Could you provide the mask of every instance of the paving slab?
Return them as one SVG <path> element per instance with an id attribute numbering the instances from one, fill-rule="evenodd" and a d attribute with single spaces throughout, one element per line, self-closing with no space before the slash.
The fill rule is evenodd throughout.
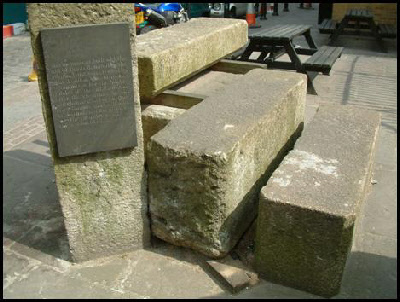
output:
<path id="1" fill-rule="evenodd" d="M 377 144 L 377 150 L 375 160 L 376 165 L 380 164 L 386 166 L 391 170 L 397 170 L 397 127 L 395 132 L 393 128 L 388 128 L 386 124 L 382 120 L 382 126 L 379 133 Z M 397 117 L 396 120 L 397 123 Z"/>
<path id="2" fill-rule="evenodd" d="M 377 183 L 373 185 L 373 189 L 367 198 L 364 205 L 362 222 L 359 231 L 363 233 L 371 233 L 376 235 L 385 236 L 390 238 L 397 239 L 397 171 L 375 170 L 373 178 Z"/>
<path id="3" fill-rule="evenodd" d="M 252 286 L 258 283 L 259 281 L 257 274 L 250 270 L 245 267 L 242 262 L 238 260 L 234 260 L 230 255 L 218 261 L 212 260 L 206 262 L 212 268 L 215 273 L 229 288 L 233 293 L 237 293 L 243 289 L 247 287 Z"/>
<path id="4" fill-rule="evenodd" d="M 36 143 L 30 142 L 23 146 L 29 148 L 13 150 L 3 153 L 3 159 L 4 167 L 3 171 L 4 199 L 3 207 L 4 219 L 3 218 L 4 229 L 3 234 L 11 239 L 38 249 L 50 254 L 69 260 L 69 248 L 64 225 L 61 208 L 58 199 L 57 190 L 55 186 L 55 177 L 53 168 L 49 163 L 49 157 L 44 146 L 40 145 L 37 147 L 43 154 L 28 151 L 30 147 Z"/>
<path id="5" fill-rule="evenodd" d="M 359 299 L 363 298 L 368 299 L 394 299 L 397 295 L 397 259 L 392 257 L 382 256 L 372 253 L 356 252 L 352 252 L 349 257 L 345 273 L 343 277 L 343 283 L 341 293 L 334 298 L 341 299 L 346 299 L 356 297 Z"/>
<path id="6" fill-rule="evenodd" d="M 204 296 L 221 293 L 220 287 L 211 279 L 204 272 L 202 268 L 198 266 L 175 260 L 172 257 L 165 261 L 166 257 L 161 257 L 156 253 L 149 251 L 139 250 L 128 257 L 128 263 L 118 280 L 117 287 L 124 291 L 133 291 L 141 295 L 157 298 L 172 298 L 176 297 L 185 298 L 191 298 Z"/>
<path id="7" fill-rule="evenodd" d="M 5 297 L 10 297 L 22 299 L 32 298 L 39 299 L 88 298 L 115 298 L 119 296 L 108 289 L 104 289 L 99 286 L 85 282 L 84 280 L 66 276 L 50 268 L 38 265 L 25 274 L 24 278 L 20 278 L 6 288 L 3 293 Z"/>
<path id="8" fill-rule="evenodd" d="M 287 287 L 277 284 L 271 283 L 261 279 L 259 284 L 258 284 L 253 287 L 246 288 L 237 294 L 214 296 L 209 298 L 234 299 L 321 299 L 321 297 L 302 291 Z"/>
<path id="9" fill-rule="evenodd" d="M 3 290 L 7 288 L 9 286 L 20 276 L 25 272 L 27 271 L 27 268 L 30 262 L 26 259 L 18 257 L 15 257 L 14 254 L 13 254 L 8 251 L 3 249 L 3 264 L 4 262 L 3 271 Z"/>

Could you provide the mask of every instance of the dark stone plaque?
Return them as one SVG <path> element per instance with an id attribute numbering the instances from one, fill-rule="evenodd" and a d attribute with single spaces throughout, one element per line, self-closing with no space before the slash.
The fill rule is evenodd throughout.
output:
<path id="1" fill-rule="evenodd" d="M 89 25 L 48 29 L 41 30 L 41 37 L 48 84 L 58 151 L 60 157 L 120 149 L 137 146 L 136 125 L 134 107 L 133 78 L 131 57 L 129 24 L 113 24 Z"/>

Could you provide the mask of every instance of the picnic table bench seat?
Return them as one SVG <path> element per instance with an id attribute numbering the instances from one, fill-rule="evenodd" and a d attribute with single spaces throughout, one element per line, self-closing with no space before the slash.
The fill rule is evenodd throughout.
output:
<path id="1" fill-rule="evenodd" d="M 334 32 L 334 31 L 337 27 L 337 22 L 331 19 L 324 19 L 322 23 L 319 26 L 319 32 L 323 34 L 330 34 Z"/>
<path id="2" fill-rule="evenodd" d="M 321 72 L 325 75 L 329 75 L 331 69 L 337 58 L 341 56 L 344 47 L 337 47 L 321 46 L 319 50 L 312 55 L 303 65 L 306 71 L 314 71 Z"/>
<path id="3" fill-rule="evenodd" d="M 396 28 L 393 25 L 389 24 L 379 24 L 378 27 L 378 29 L 380 33 L 381 37 L 386 38 L 396 38 L 397 34 Z"/>

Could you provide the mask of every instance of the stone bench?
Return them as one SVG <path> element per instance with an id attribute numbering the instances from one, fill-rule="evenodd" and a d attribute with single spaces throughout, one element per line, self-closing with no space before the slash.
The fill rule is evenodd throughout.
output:
<path id="1" fill-rule="evenodd" d="M 153 235 L 173 244 L 192 248 L 212 257 L 222 257 L 228 253 L 251 223 L 256 216 L 259 191 L 283 156 L 285 151 L 292 146 L 303 125 L 306 90 L 306 79 L 305 75 L 280 71 L 253 69 L 228 85 L 218 93 L 212 95 L 174 119 L 163 129 L 151 137 L 147 155 L 149 175 L 149 203 Z"/>
<path id="2" fill-rule="evenodd" d="M 365 190 L 370 180 L 372 162 L 376 139 L 380 123 L 380 115 L 375 112 L 349 106 L 320 105 L 319 110 L 312 121 L 307 125 L 292 151 L 288 154 L 261 191 L 257 224 L 255 247 L 256 267 L 261 276 L 272 282 L 282 284 L 326 297 L 331 297 L 339 292 L 347 255 L 352 245 L 353 230 L 360 204 L 365 196 Z"/>
<path id="3" fill-rule="evenodd" d="M 139 35 L 137 38 L 136 48 L 138 56 L 138 64 L 140 84 L 140 92 L 141 100 L 149 99 L 162 91 L 191 76 L 205 69 L 224 57 L 236 51 L 245 45 L 248 40 L 248 25 L 244 20 L 230 19 L 195 18 L 188 22 L 157 30 L 152 31 L 144 35 Z"/>

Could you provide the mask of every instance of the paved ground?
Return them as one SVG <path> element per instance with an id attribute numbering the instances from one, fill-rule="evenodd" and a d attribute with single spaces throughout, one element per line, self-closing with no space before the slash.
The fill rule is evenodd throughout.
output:
<path id="1" fill-rule="evenodd" d="M 301 291 L 263 281 L 257 285 L 232 296 L 221 281 L 214 278 L 205 262 L 205 258 L 186 249 L 172 246 L 154 238 L 153 248 L 75 265 L 69 261 L 69 248 L 54 180 L 54 174 L 42 118 L 37 82 L 29 83 L 27 77 L 31 70 L 31 52 L 29 35 L 10 37 L 3 41 L 3 164 L 3 297 L 8 298 L 124 298 L 185 297 L 202 298 L 206 297 L 225 298 L 320 298 Z M 397 40 L 386 40 L 390 51 L 386 55 L 378 52 L 373 38 L 345 36 L 338 39 L 337 46 L 345 46 L 344 53 L 334 66 L 330 76 L 318 75 L 314 81 L 318 96 L 307 95 L 307 119 L 311 119 L 320 102 L 331 102 L 341 105 L 354 105 L 382 112 L 382 127 L 379 134 L 373 179 L 377 180 L 364 204 L 357 226 L 353 248 L 348 261 L 340 294 L 334 298 L 393 298 L 397 296 L 397 64 Z M 297 8 L 298 4 L 290 4 L 290 12 L 283 13 L 281 4 L 278 16 L 268 15 L 268 20 L 256 21 L 264 28 L 280 23 L 295 23 L 314 24 L 312 34 L 319 46 L 326 44 L 328 36 L 319 34 L 317 28 L 318 10 L 301 10 Z M 304 43 L 300 37 L 296 44 Z"/>

